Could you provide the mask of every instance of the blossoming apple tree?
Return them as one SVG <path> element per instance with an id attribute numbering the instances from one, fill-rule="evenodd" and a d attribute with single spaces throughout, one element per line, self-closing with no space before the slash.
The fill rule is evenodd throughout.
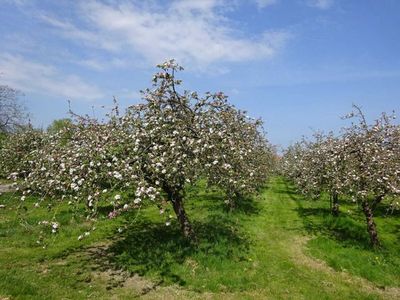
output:
<path id="1" fill-rule="evenodd" d="M 113 217 L 128 210 L 140 207 L 145 202 L 155 203 L 162 212 L 167 204 L 171 204 L 185 237 L 195 239 L 194 231 L 184 208 L 185 187 L 194 183 L 201 178 L 207 179 L 211 185 L 217 185 L 225 191 L 228 197 L 252 193 L 264 184 L 271 164 L 272 150 L 261 129 L 261 122 L 250 120 L 245 113 L 232 106 L 223 93 L 206 93 L 202 98 L 195 92 L 178 90 L 182 82 L 174 76 L 182 68 L 172 60 L 159 65 L 160 70 L 153 78 L 153 88 L 142 91 L 144 103 L 130 106 L 124 114 L 120 114 L 117 106 L 110 115 L 108 122 L 101 122 L 87 117 L 75 116 L 76 122 L 56 133 L 46 135 L 42 148 L 35 152 L 36 156 L 30 159 L 30 171 L 24 180 L 24 194 L 34 193 L 44 195 L 78 204 L 84 201 L 93 218 L 96 214 L 96 210 L 101 201 L 110 201 L 115 207 L 109 216 Z M 117 192 L 124 189 L 133 190 L 134 197 L 123 197 Z"/>
<path id="2" fill-rule="evenodd" d="M 318 135 L 314 141 L 309 142 L 303 141 L 288 148 L 284 156 L 282 164 L 284 174 L 293 180 L 303 193 L 317 195 L 325 191 L 330 193 L 333 214 L 338 215 L 338 196 L 348 197 L 360 205 L 365 216 L 371 244 L 376 247 L 379 243 L 376 225 L 373 218 L 375 208 L 385 199 L 390 201 L 400 196 L 400 159 L 399 126 L 393 123 L 394 116 L 383 114 L 372 124 L 368 124 L 361 110 L 355 105 L 355 112 L 351 113 L 347 118 L 356 118 L 357 122 L 353 122 L 349 127 L 343 128 L 341 135 L 336 137 L 332 134 L 326 135 Z M 397 206 L 392 203 L 392 207 Z"/>
<path id="3" fill-rule="evenodd" d="M 7 134 L 1 142 L 0 149 L 0 178 L 5 178 L 11 175 L 14 177 L 24 177 L 29 173 L 30 167 L 30 161 L 32 157 L 36 156 L 36 152 L 42 147 L 44 135 L 42 131 L 34 129 L 31 125 L 25 126 L 27 127 L 20 128 L 13 133 Z"/>

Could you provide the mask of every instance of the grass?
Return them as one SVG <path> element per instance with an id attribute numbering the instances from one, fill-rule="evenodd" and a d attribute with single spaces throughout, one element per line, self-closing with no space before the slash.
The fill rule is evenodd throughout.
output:
<path id="1" fill-rule="evenodd" d="M 325 260 L 328 264 L 336 270 L 344 270 L 353 274 L 367 279 L 381 287 L 386 286 L 400 286 L 400 258 L 399 254 L 400 244 L 400 220 L 398 211 L 391 214 L 387 212 L 389 208 L 383 205 L 376 211 L 375 221 L 377 225 L 380 240 L 382 245 L 378 250 L 371 250 L 369 242 L 369 237 L 366 230 L 365 218 L 360 209 L 346 202 L 341 203 L 341 213 L 339 217 L 334 217 L 329 213 L 328 200 L 324 202 L 302 201 L 297 201 L 299 207 L 298 210 L 303 219 L 304 225 L 308 232 L 317 236 L 308 243 L 309 249 L 309 253 L 318 258 Z"/>
<path id="2" fill-rule="evenodd" d="M 51 213 L 62 224 L 60 232 L 55 235 L 45 235 L 42 245 L 35 243 L 44 229 L 36 225 L 39 220 L 49 219 L 46 204 L 37 209 L 28 209 L 22 219 L 16 212 L 15 207 L 19 201 L 19 196 L 8 194 L 0 195 L 0 204 L 7 204 L 6 209 L 0 210 L 0 298 L 5 297 L 12 299 L 130 299 L 137 297 L 152 299 L 387 299 L 397 299 L 400 294 L 400 263 L 398 255 L 399 249 L 399 217 L 394 215 L 376 218 L 383 245 L 379 250 L 370 250 L 362 216 L 352 207 L 342 206 L 342 215 L 338 218 L 330 217 L 328 201 L 310 201 L 296 194 L 291 186 L 281 178 L 274 178 L 260 196 L 243 201 L 234 212 L 229 212 L 224 205 L 222 195 L 217 191 L 210 191 L 201 185 L 188 191 L 186 208 L 200 241 L 198 248 L 190 244 L 181 237 L 178 224 L 174 221 L 171 226 L 165 226 L 164 219 L 154 207 L 148 207 L 114 220 L 100 219 L 88 238 L 78 242 L 77 237 L 92 226 L 80 217 L 71 221 L 71 209 L 68 205 L 57 203 Z M 33 208 L 34 199 L 29 197 L 24 204 Z M 108 208 L 101 209 L 105 217 Z"/>

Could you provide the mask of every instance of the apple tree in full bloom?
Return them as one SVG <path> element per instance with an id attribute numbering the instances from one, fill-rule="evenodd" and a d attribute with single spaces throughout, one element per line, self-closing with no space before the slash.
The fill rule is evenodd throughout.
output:
<path id="1" fill-rule="evenodd" d="M 355 105 L 355 111 L 346 117 L 356 118 L 357 122 L 352 122 L 350 126 L 344 128 L 339 136 L 329 135 L 319 135 L 312 141 L 303 141 L 288 148 L 284 156 L 282 164 L 284 174 L 293 180 L 304 194 L 318 195 L 324 191 L 330 192 L 333 213 L 338 215 L 338 196 L 347 197 L 360 205 L 365 216 L 371 243 L 374 247 L 379 244 L 378 234 L 373 217 L 375 208 L 384 200 L 390 201 L 392 208 L 398 207 L 398 202 L 392 200 L 400 196 L 400 143 L 399 136 L 400 126 L 393 123 L 394 116 L 383 114 L 373 124 L 368 124 L 361 110 Z"/>
<path id="2" fill-rule="evenodd" d="M 0 142 L 0 178 L 15 177 L 24 177 L 29 173 L 31 166 L 30 162 L 31 158 L 35 157 L 38 150 L 42 148 L 44 136 L 42 131 L 35 129 L 30 125 L 17 129 L 14 133 L 7 134 Z"/>
<path id="3" fill-rule="evenodd" d="M 184 208 L 185 188 L 202 178 L 208 179 L 210 185 L 218 186 L 225 191 L 228 199 L 253 193 L 265 183 L 273 158 L 273 149 L 265 138 L 260 121 L 248 118 L 244 112 L 237 109 L 229 103 L 227 97 L 222 93 L 207 93 L 201 97 L 195 92 L 178 90 L 182 82 L 174 74 L 183 69 L 172 60 L 159 66 L 160 70 L 153 78 L 153 87 L 143 91 L 143 103 L 131 106 L 121 115 L 117 107 L 110 113 L 107 121 L 103 122 L 87 117 L 75 116 L 75 122 L 55 133 L 46 134 L 41 148 L 34 152 L 35 157 L 29 158 L 30 172 L 24 177 L 23 194 L 35 193 L 78 204 L 84 201 L 92 217 L 95 217 L 97 208 L 101 201 L 109 201 L 115 207 L 108 217 L 114 217 L 128 210 L 140 207 L 145 202 L 153 203 L 159 207 L 162 213 L 170 203 L 174 211 L 183 233 L 188 239 L 195 239 L 194 231 Z M 117 192 L 125 189 L 132 190 L 133 197 L 123 197 Z"/>

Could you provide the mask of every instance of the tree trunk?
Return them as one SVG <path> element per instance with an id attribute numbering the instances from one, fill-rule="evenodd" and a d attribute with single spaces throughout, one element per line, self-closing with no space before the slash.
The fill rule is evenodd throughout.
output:
<path id="1" fill-rule="evenodd" d="M 242 197 L 239 192 L 235 191 L 232 196 L 229 197 L 229 208 L 231 212 L 235 210 L 237 208 L 238 204 L 238 203 L 242 198 Z"/>
<path id="2" fill-rule="evenodd" d="M 332 215 L 336 217 L 339 216 L 339 209 L 338 194 L 335 192 L 333 192 L 331 196 L 332 198 L 331 211 Z"/>
<path id="3" fill-rule="evenodd" d="M 184 208 L 182 196 L 178 193 L 168 192 L 168 198 L 171 202 L 181 228 L 182 232 L 185 237 L 186 238 L 192 241 L 196 241 L 196 237 L 191 224 L 187 216 Z"/>
<path id="4" fill-rule="evenodd" d="M 362 205 L 363 211 L 366 218 L 367 226 L 367 228 L 370 238 L 371 245 L 374 247 L 379 246 L 379 242 L 378 235 L 375 222 L 374 223 L 373 216 L 373 212 L 369 205 L 368 200 L 363 200 Z"/>

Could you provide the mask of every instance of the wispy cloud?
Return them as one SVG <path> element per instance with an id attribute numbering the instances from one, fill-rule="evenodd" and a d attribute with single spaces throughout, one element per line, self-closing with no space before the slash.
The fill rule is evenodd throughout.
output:
<path id="1" fill-rule="evenodd" d="M 310 7 L 314 7 L 319 9 L 326 10 L 332 7 L 334 3 L 334 0 L 308 0 L 308 2 L 307 2 Z"/>
<path id="2" fill-rule="evenodd" d="M 40 94 L 44 94 L 61 97 L 67 99 L 71 99 L 92 100 L 104 97 L 102 92 L 99 88 L 84 81 L 78 76 L 70 74 L 65 74 L 53 66 L 31 61 L 25 58 L 7 53 L 3 54 L 0 53 L 0 83 L 7 84 L 24 92 L 32 92 Z"/>
<path id="3" fill-rule="evenodd" d="M 257 5 L 260 8 L 264 8 L 275 4 L 279 1 L 277 0 L 255 0 Z"/>
<path id="4" fill-rule="evenodd" d="M 115 52 L 119 49 L 121 44 L 120 42 L 116 43 L 112 37 L 102 36 L 98 33 L 83 29 L 75 25 L 71 22 L 63 20 L 58 19 L 45 13 L 41 13 L 38 17 L 47 24 L 52 26 L 56 29 L 58 29 L 57 33 L 61 33 L 63 36 L 78 42 L 84 42 L 85 46 L 95 46 L 106 50 Z"/>
<path id="5" fill-rule="evenodd" d="M 137 3 L 107 4 L 102 2 L 93 0 L 79 4 L 79 14 L 80 20 L 85 26 L 79 26 L 70 20 L 63 20 L 54 16 L 42 15 L 42 20 L 57 29 L 62 35 L 80 43 L 112 52 L 116 55 L 135 55 L 153 64 L 168 58 L 173 57 L 183 63 L 198 67 L 204 68 L 217 62 L 239 62 L 271 58 L 276 55 L 291 35 L 285 30 L 267 30 L 261 34 L 248 37 L 244 32 L 234 29 L 230 22 L 221 14 L 221 9 L 225 9 L 229 2 L 224 0 L 174 1 L 165 7 L 155 5 L 151 6 Z M 261 5 L 273 4 L 271 0 L 259 0 Z"/>

